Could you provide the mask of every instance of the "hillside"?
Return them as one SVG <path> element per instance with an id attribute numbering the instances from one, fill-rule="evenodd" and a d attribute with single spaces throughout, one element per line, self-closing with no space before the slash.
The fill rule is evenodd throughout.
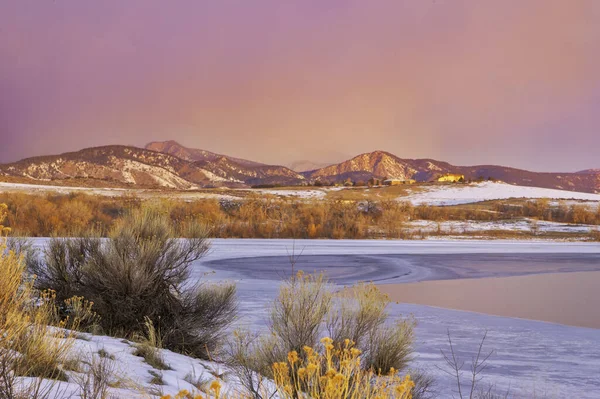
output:
<path id="1" fill-rule="evenodd" d="M 161 141 L 151 142 L 146 145 L 145 149 L 172 155 L 185 160 L 193 162 L 202 161 L 206 161 L 213 162 L 223 158 L 225 158 L 237 164 L 248 166 L 258 166 L 264 164 L 248 160 L 238 158 L 230 157 L 223 155 L 200 149 L 196 149 L 185 147 L 173 140 Z"/>
<path id="2" fill-rule="evenodd" d="M 496 179 L 510 184 L 594 193 L 600 192 L 600 170 L 591 170 L 574 173 L 549 173 L 533 172 L 514 168 L 492 165 L 464 166 L 456 166 L 451 164 L 430 159 L 402 159 L 390 153 L 383 151 L 374 151 L 374 152 L 362 154 L 341 163 L 316 170 L 302 173 L 308 180 L 320 180 L 324 182 L 340 182 L 349 178 L 354 181 L 360 180 L 365 181 L 371 178 L 391 178 L 403 180 L 412 179 L 422 182 L 434 180 L 437 176 L 447 173 L 463 174 L 466 180 Z"/>
<path id="3" fill-rule="evenodd" d="M 147 145 L 145 148 L 177 156 L 178 157 L 193 162 L 197 166 L 212 173 L 217 176 L 228 181 L 248 185 L 265 184 L 296 185 L 301 183 L 305 180 L 304 176 L 284 166 L 272 165 L 268 165 L 252 161 L 222 155 L 203 150 L 187 148 L 174 141 L 167 141 L 165 142 L 154 142 Z"/>
<path id="4" fill-rule="evenodd" d="M 80 151 L 51 156 L 44 156 L 25 159 L 11 164 L 0 165 L 0 173 L 9 176 L 25 178 L 37 181 L 71 181 L 75 179 L 88 183 L 92 181 L 110 183 L 118 185 L 132 185 L 144 187 L 154 187 L 184 189 L 188 189 L 204 185 L 217 183 L 224 180 L 218 177 L 194 164 L 170 155 L 134 147 L 120 146 L 108 146 L 84 149 Z"/>

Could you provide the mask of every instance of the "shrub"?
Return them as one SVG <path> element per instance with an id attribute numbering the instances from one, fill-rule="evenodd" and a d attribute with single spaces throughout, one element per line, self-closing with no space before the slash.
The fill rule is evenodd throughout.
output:
<path id="1" fill-rule="evenodd" d="M 403 378 L 399 377 L 393 368 L 388 375 L 377 374 L 372 370 L 361 369 L 360 350 L 354 348 L 353 343 L 347 339 L 341 348 L 336 349 L 331 338 L 322 338 L 323 352 L 318 352 L 310 347 L 304 347 L 301 356 L 295 351 L 290 352 L 287 357 L 287 361 L 277 363 L 273 365 L 273 371 L 274 379 L 280 398 L 287 399 L 305 398 L 352 399 L 384 398 L 407 399 L 412 398 L 411 392 L 414 384 L 408 375 Z"/>
<path id="2" fill-rule="evenodd" d="M 365 351 L 364 366 L 369 369 L 373 369 L 380 372 L 386 373 L 393 368 L 398 369 L 403 369 L 407 367 L 410 360 L 412 360 L 412 356 L 414 338 L 413 321 L 409 320 L 402 320 L 391 326 L 379 326 L 367 332 L 367 341 L 365 344 Z"/>
<path id="3" fill-rule="evenodd" d="M 353 341 L 358 347 L 362 347 L 369 334 L 385 323 L 388 315 L 385 309 L 388 301 L 386 296 L 379 291 L 373 284 L 360 284 L 339 293 L 334 298 L 333 306 L 328 311 L 328 315 L 326 324 L 327 332 L 335 343 L 340 343 L 347 338 Z"/>
<path id="4" fill-rule="evenodd" d="M 294 350 L 299 351 L 305 346 L 315 346 L 320 337 L 322 323 L 330 309 L 332 295 L 326 288 L 326 281 L 322 275 L 314 276 L 304 274 L 300 272 L 295 276 L 293 276 L 285 282 L 280 289 L 279 295 L 275 300 L 272 307 L 270 321 L 270 328 L 274 336 L 278 337 L 285 349 L 285 353 Z"/>
<path id="5" fill-rule="evenodd" d="M 187 239 L 176 239 L 175 229 L 167 214 L 154 205 L 133 210 L 113 228 L 107 240 L 88 237 L 72 239 L 52 239 L 39 260 L 30 264 L 31 271 L 39 276 L 36 284 L 41 289 L 53 289 L 59 299 L 75 296 L 81 296 L 94 303 L 94 309 L 100 317 L 100 326 L 108 333 L 129 337 L 145 334 L 147 317 L 161 334 L 166 348 L 204 358 L 217 349 L 224 329 L 232 322 L 236 312 L 235 287 L 230 285 L 189 284 L 192 263 L 202 257 L 209 248 L 206 229 L 198 224 L 188 224 L 184 228 Z"/>
<path id="6" fill-rule="evenodd" d="M 343 350 L 351 340 L 355 349 L 364 352 L 360 367 L 365 372 L 387 374 L 392 371 L 405 368 L 411 357 L 414 338 L 413 334 L 414 322 L 410 320 L 401 320 L 392 326 L 387 323 L 388 315 L 386 310 L 389 300 L 372 284 L 360 284 L 355 287 L 332 293 L 327 282 L 322 275 L 305 275 L 300 272 L 282 284 L 278 297 L 273 302 L 269 323 L 270 334 L 257 338 L 243 332 L 237 332 L 229 348 L 229 361 L 235 374 L 249 393 L 256 398 L 270 397 L 269 393 L 264 390 L 263 377 L 274 378 L 272 364 L 284 362 L 289 352 L 302 353 L 304 347 L 314 348 L 326 331 L 332 337 L 331 344 L 336 351 Z"/>

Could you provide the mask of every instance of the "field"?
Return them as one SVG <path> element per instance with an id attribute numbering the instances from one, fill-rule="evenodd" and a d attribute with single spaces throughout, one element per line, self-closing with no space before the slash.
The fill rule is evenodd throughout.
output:
<path id="1" fill-rule="evenodd" d="M 37 236 L 62 235 L 78 235 L 78 226 L 85 227 L 92 225 L 102 234 L 130 207 L 139 207 L 142 203 L 159 201 L 177 224 L 193 222 L 211 225 L 211 235 L 216 238 L 353 238 L 422 239 L 432 237 L 461 238 L 520 239 L 596 240 L 600 238 L 598 227 L 600 223 L 600 195 L 508 185 L 502 183 L 484 182 L 471 184 L 422 184 L 386 187 L 302 187 L 263 189 L 212 189 L 185 191 L 102 188 L 97 189 L 0 183 L 0 201 L 9 204 L 7 223 L 18 234 Z M 68 215 L 66 222 L 60 215 Z"/>

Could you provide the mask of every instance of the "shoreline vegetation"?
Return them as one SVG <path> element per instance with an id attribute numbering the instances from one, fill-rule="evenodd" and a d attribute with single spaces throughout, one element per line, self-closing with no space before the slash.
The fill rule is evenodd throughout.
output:
<path id="1" fill-rule="evenodd" d="M 543 199 L 530 200 L 520 199 L 486 201 L 472 204 L 450 206 L 414 205 L 394 199 L 287 199 L 268 195 L 252 196 L 242 199 L 142 199 L 135 197 L 106 197 L 80 193 L 54 194 L 1 193 L 0 202 L 8 205 L 5 224 L 12 229 L 13 235 L 36 237 L 73 237 L 87 235 L 105 236 L 129 212 L 150 203 L 162 210 L 174 224 L 176 236 L 184 237 L 189 226 L 195 224 L 210 226 L 208 234 L 210 238 L 272 238 L 377 239 L 424 239 L 428 237 L 446 237 L 500 239 L 555 239 L 593 241 L 600 241 L 600 208 L 581 203 Z"/>

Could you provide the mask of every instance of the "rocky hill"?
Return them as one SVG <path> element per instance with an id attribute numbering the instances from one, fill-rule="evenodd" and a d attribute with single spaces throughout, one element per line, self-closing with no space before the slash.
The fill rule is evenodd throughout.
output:
<path id="1" fill-rule="evenodd" d="M 192 163 L 170 155 L 138 148 L 125 146 L 106 146 L 85 149 L 80 151 L 51 156 L 44 156 L 25 159 L 11 164 L 0 165 L 0 173 L 10 176 L 25 178 L 38 181 L 71 181 L 75 180 L 103 182 L 120 185 L 133 185 L 143 187 L 154 187 L 184 189 L 188 189 L 215 183 L 224 180 Z"/>

